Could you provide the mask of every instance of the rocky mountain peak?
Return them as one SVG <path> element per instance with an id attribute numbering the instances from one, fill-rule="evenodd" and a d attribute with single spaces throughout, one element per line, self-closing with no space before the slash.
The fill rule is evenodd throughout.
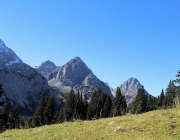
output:
<path id="1" fill-rule="evenodd" d="M 0 44 L 0 66 L 1 70 L 0 75 L 0 82 L 3 86 L 4 93 L 3 94 L 1 98 L 3 101 L 11 103 L 10 104 L 10 108 L 11 112 L 12 110 L 16 104 L 18 102 L 20 114 L 27 115 L 32 115 L 39 101 L 42 92 L 46 93 L 48 95 L 46 96 L 52 95 L 55 100 L 56 104 L 61 104 L 61 103 L 56 97 L 56 93 L 48 84 L 45 78 L 41 75 L 34 69 L 28 65 L 22 62 L 22 61 L 10 48 L 6 47 L 6 46 L 1 39 Z"/>
<path id="2" fill-rule="evenodd" d="M 119 86 L 121 90 L 122 94 L 124 94 L 126 98 L 126 100 L 128 104 L 132 103 L 132 102 L 135 98 L 137 94 L 138 89 L 142 87 L 141 83 L 139 82 L 137 78 L 134 78 L 132 77 L 130 78 L 124 82 L 124 83 Z M 116 88 L 113 92 L 114 97 L 115 96 L 116 90 Z M 148 95 L 150 94 L 145 90 L 145 94 Z"/>
<path id="3" fill-rule="evenodd" d="M 89 98 L 91 96 L 92 92 L 100 86 L 104 92 L 108 93 L 111 98 L 113 98 L 110 88 L 103 82 L 96 77 L 93 73 L 81 59 L 82 58 L 76 57 L 73 59 L 72 59 L 64 65 L 62 67 L 57 73 L 54 73 L 48 76 L 48 81 L 49 85 L 53 87 L 57 87 L 59 89 L 63 92 L 67 92 L 67 94 L 72 87 L 75 91 L 76 92 L 80 90 L 80 92 L 87 93 L 88 93 Z"/>
<path id="4" fill-rule="evenodd" d="M 60 68 L 60 66 L 56 66 L 52 61 L 48 60 L 42 63 L 38 66 L 35 67 L 35 68 L 42 76 L 47 77 L 47 75 L 51 74 L 52 73 L 57 72 Z"/>
<path id="5" fill-rule="evenodd" d="M 13 51 L 5 45 L 5 44 L 1 39 L 0 42 L 0 61 L 1 59 L 0 63 L 0 67 L 4 67 L 2 68 L 7 67 L 8 67 L 13 65 L 17 63 L 21 63 L 23 61 L 13 52 L 15 51 Z"/>

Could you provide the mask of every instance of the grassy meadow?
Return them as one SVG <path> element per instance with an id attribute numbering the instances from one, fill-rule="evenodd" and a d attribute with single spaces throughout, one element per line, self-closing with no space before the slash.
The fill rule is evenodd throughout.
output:
<path id="1" fill-rule="evenodd" d="M 27 129 L 13 130 L 8 130 L 0 134 L 0 140 L 172 140 L 180 140 L 180 108 L 173 108 L 175 109 L 162 110 L 152 111 L 147 113 L 136 115 L 129 114 L 125 116 L 112 118 L 102 119 L 91 121 L 86 121 L 66 122 L 62 124 L 48 125 L 36 128 Z"/>

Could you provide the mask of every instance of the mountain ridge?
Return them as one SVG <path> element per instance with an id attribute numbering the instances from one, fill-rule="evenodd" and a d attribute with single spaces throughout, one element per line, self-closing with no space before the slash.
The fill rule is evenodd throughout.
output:
<path id="1" fill-rule="evenodd" d="M 3 86 L 4 92 L 1 98 L 0 99 L 4 101 L 9 102 L 11 112 L 16 103 L 19 105 L 20 113 L 23 115 L 31 115 L 33 114 L 41 95 L 44 91 L 47 95 L 47 96 L 51 96 L 52 95 L 55 100 L 56 105 L 60 107 L 61 105 L 62 107 L 62 102 L 57 99 L 56 97 L 56 93 L 48 84 L 45 78 L 34 69 L 25 63 L 16 55 L 14 51 L 13 51 L 5 45 L 5 44 L 1 39 L 0 44 L 0 60 L 1 58 L 0 65 L 1 70 L 0 73 L 0 82 Z"/>

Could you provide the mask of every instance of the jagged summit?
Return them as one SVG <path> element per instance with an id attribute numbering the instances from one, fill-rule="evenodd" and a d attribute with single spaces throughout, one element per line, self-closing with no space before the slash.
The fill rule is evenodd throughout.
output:
<path id="1" fill-rule="evenodd" d="M 142 87 L 141 83 L 139 82 L 137 78 L 134 78 L 132 77 L 130 78 L 124 82 L 124 83 L 119 86 L 121 90 L 121 92 L 125 95 L 127 103 L 129 104 L 132 103 L 132 102 L 135 98 L 137 94 L 138 89 Z M 113 93 L 115 97 L 116 88 L 113 92 Z M 146 95 L 150 95 L 149 94 L 146 90 L 145 93 Z"/>
<path id="2" fill-rule="evenodd" d="M 50 74 L 58 71 L 61 67 L 60 66 L 56 66 L 52 61 L 48 60 L 42 63 L 38 66 L 35 67 L 35 68 L 42 76 L 46 77 Z"/>
<path id="3" fill-rule="evenodd" d="M 102 91 L 106 92 L 112 98 L 113 98 L 110 88 L 103 82 L 96 77 L 93 73 L 81 59 L 82 58 L 76 57 L 73 59 L 72 59 L 64 65 L 58 71 L 51 74 L 46 77 L 50 86 L 59 88 L 61 91 L 65 91 L 69 92 L 69 91 L 72 87 L 75 91 L 75 92 L 79 91 L 89 93 L 89 97 L 91 96 L 92 92 L 100 86 L 102 89 Z"/>
<path id="4" fill-rule="evenodd" d="M 5 45 L 5 44 L 1 39 L 0 41 L 0 61 L 1 59 L 0 63 L 0 67 L 4 67 L 11 66 L 16 63 L 20 63 L 23 61 L 13 52 L 15 51 L 13 51 Z"/>

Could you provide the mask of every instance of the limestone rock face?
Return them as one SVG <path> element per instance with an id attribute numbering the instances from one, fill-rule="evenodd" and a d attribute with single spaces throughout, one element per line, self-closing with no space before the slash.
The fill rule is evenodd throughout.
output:
<path id="1" fill-rule="evenodd" d="M 87 66 L 79 57 L 74 57 L 76 58 L 72 59 L 67 63 L 60 68 L 57 72 L 50 74 L 48 78 L 46 78 L 50 80 L 48 81 L 49 85 L 53 87 L 53 86 L 56 87 L 65 92 L 69 92 L 69 91 L 72 87 L 75 91 L 76 92 L 80 91 L 80 92 L 88 94 L 89 99 L 90 98 L 93 91 L 99 87 L 99 86 L 101 87 L 103 92 L 106 92 L 112 99 L 113 97 L 113 96 L 110 89 L 103 81 L 99 80 Z"/>
<path id="2" fill-rule="evenodd" d="M 128 104 L 132 103 L 135 98 L 137 94 L 138 89 L 142 87 L 141 83 L 135 78 L 132 78 L 131 76 L 131 78 L 127 80 L 122 84 L 119 86 L 121 90 L 122 94 L 124 94 L 126 98 L 127 104 Z M 116 90 L 116 88 L 113 92 L 114 97 L 115 96 Z M 149 95 L 149 94 L 146 90 L 145 93 L 148 97 Z"/>
<path id="3" fill-rule="evenodd" d="M 0 100 L 2 100 L 6 102 L 9 102 L 10 106 L 10 110 L 12 110 L 16 104 L 16 103 L 19 104 L 20 114 L 23 115 L 32 115 L 38 103 L 41 96 L 42 92 L 44 92 L 49 96 L 53 96 L 55 100 L 55 104 L 60 107 L 62 105 L 61 101 L 58 100 L 56 96 L 56 92 L 48 85 L 48 83 L 45 78 L 34 69 L 32 68 L 28 65 L 24 63 L 23 62 L 10 48 L 6 47 L 6 46 L 2 40 L 0 40 L 0 82 L 3 86 L 4 92 L 2 98 L 0 98 Z"/>
<path id="4" fill-rule="evenodd" d="M 35 68 L 38 72 L 39 73 L 46 78 L 49 74 L 56 72 L 61 68 L 60 66 L 56 66 L 54 63 L 49 60 L 48 60 L 44 62 L 40 65 L 35 67 L 34 70 Z"/>

